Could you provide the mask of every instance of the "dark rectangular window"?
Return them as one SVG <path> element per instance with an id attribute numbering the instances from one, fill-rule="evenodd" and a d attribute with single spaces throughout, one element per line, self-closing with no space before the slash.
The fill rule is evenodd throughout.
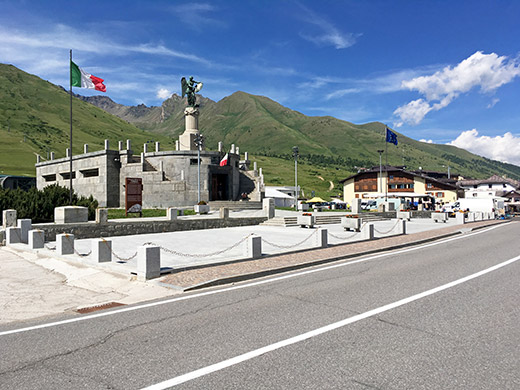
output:
<path id="1" fill-rule="evenodd" d="M 94 169 L 83 170 L 79 171 L 82 173 L 83 177 L 94 177 L 99 176 L 99 170 L 98 168 L 94 168 Z"/>

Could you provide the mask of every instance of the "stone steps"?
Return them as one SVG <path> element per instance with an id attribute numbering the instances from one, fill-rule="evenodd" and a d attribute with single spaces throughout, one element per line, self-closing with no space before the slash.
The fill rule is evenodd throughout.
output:
<path id="1" fill-rule="evenodd" d="M 211 210 L 217 210 L 223 207 L 227 208 L 231 210 L 261 210 L 263 206 L 262 207 L 262 202 L 252 201 L 211 201 L 207 204 L 209 204 Z"/>

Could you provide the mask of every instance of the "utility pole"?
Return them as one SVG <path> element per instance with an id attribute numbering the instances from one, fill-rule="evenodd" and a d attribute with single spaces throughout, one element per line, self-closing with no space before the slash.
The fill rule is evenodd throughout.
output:
<path id="1" fill-rule="evenodd" d="M 297 212 L 298 208 L 298 195 L 297 176 L 297 161 L 299 154 L 299 148 L 296 146 L 295 145 L 292 149 L 293 152 L 293 156 L 295 160 L 295 209 Z"/>

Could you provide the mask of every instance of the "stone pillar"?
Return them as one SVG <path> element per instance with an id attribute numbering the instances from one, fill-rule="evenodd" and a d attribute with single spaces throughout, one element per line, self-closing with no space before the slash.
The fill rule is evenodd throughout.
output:
<path id="1" fill-rule="evenodd" d="M 274 199 L 272 198 L 265 198 L 262 200 L 263 204 L 263 209 L 268 219 L 271 219 L 275 217 L 275 212 Z"/>
<path id="2" fill-rule="evenodd" d="M 221 207 L 219 210 L 219 215 L 220 219 L 225 219 L 229 218 L 229 209 L 224 207 Z"/>
<path id="3" fill-rule="evenodd" d="M 317 231 L 316 242 L 316 246 L 320 248 L 326 248 L 328 245 L 328 230 L 323 228 L 319 228 Z"/>
<path id="4" fill-rule="evenodd" d="M 36 230 L 30 230 L 28 233 L 28 244 L 30 248 L 31 249 L 35 249 L 44 248 L 44 244 L 45 240 L 44 235 L 44 231 L 35 229 Z"/>
<path id="5" fill-rule="evenodd" d="M 3 223 L 2 226 L 5 230 L 6 229 L 10 227 L 16 227 L 17 225 L 17 213 L 15 209 L 6 209 L 8 210 L 3 210 L 2 215 L 2 219 Z"/>
<path id="6" fill-rule="evenodd" d="M 407 235 L 406 234 L 406 220 L 402 219 L 404 220 L 399 220 L 398 224 L 399 230 L 399 234 Z"/>
<path id="7" fill-rule="evenodd" d="M 235 145 L 233 144 L 232 143 L 230 153 L 233 154 L 235 153 Z"/>
<path id="8" fill-rule="evenodd" d="M 238 145 L 236 148 L 236 153 L 239 157 L 240 155 L 240 151 Z"/>
<path id="9" fill-rule="evenodd" d="M 108 262 L 112 262 L 112 242 L 101 238 L 102 239 L 95 239 L 91 241 L 92 247 L 91 246 L 92 254 L 92 259 L 97 263 Z"/>
<path id="10" fill-rule="evenodd" d="M 17 227 L 8 227 L 6 230 L 6 245 L 9 245 L 17 243 L 21 243 L 21 229 Z"/>
<path id="11" fill-rule="evenodd" d="M 32 223 L 31 219 L 19 219 L 17 222 L 17 227 L 21 229 L 21 242 L 27 244 L 28 242 L 28 235 L 29 229 L 30 231 L 32 227 Z"/>
<path id="12" fill-rule="evenodd" d="M 155 151 L 158 152 L 160 151 L 160 142 L 155 142 Z"/>
<path id="13" fill-rule="evenodd" d="M 54 210 L 54 222 L 60 224 L 69 223 L 88 222 L 88 208 L 81 206 L 63 206 L 61 207 L 56 207 Z"/>
<path id="14" fill-rule="evenodd" d="M 360 236 L 362 240 L 373 240 L 374 238 L 374 224 L 370 223 L 366 223 L 368 224 L 363 225 L 361 230 L 361 234 Z"/>
<path id="15" fill-rule="evenodd" d="M 41 161 L 41 157 L 38 153 L 37 158 L 37 163 L 40 163 Z"/>
<path id="16" fill-rule="evenodd" d="M 149 144 L 145 143 L 143 145 L 143 153 L 148 153 L 148 145 Z"/>
<path id="17" fill-rule="evenodd" d="M 351 202 L 351 211 L 356 214 L 361 212 L 361 199 L 359 198 L 353 198 Z"/>
<path id="18" fill-rule="evenodd" d="M 261 236 L 254 235 L 250 235 L 252 236 L 249 236 L 245 243 L 245 257 L 254 259 L 259 258 L 261 257 L 262 249 L 262 243 Z"/>
<path id="19" fill-rule="evenodd" d="M 123 141 L 118 141 L 118 150 L 121 151 L 123 150 Z"/>
<path id="20" fill-rule="evenodd" d="M 244 160 L 247 161 L 249 160 L 248 152 L 245 152 L 245 156 Z"/>
<path id="21" fill-rule="evenodd" d="M 140 156 L 141 156 L 141 164 L 144 164 L 145 162 L 144 152 L 142 152 Z"/>
<path id="22" fill-rule="evenodd" d="M 131 141 L 129 138 L 126 142 L 126 150 L 129 150 L 127 151 L 131 150 Z"/>
<path id="23" fill-rule="evenodd" d="M 70 148 L 66 148 L 66 157 L 69 158 L 70 158 L 71 154 L 71 152 Z"/>
<path id="24" fill-rule="evenodd" d="M 88 152 L 88 148 L 89 150 L 88 145 L 89 144 L 84 144 L 84 154 L 87 154 Z"/>
<path id="25" fill-rule="evenodd" d="M 457 212 L 456 215 L 456 220 L 457 224 L 465 224 L 465 214 L 463 213 Z"/>
<path id="26" fill-rule="evenodd" d="M 74 252 L 74 235 L 72 234 L 59 234 L 57 235 L 56 236 L 56 252 L 58 255 L 62 255 L 73 254 Z"/>
<path id="27" fill-rule="evenodd" d="M 103 208 L 97 208 L 96 211 L 96 223 L 100 224 L 109 222 L 108 221 L 108 210 Z"/>
<path id="28" fill-rule="evenodd" d="M 184 133 L 179 136 L 179 142 L 180 150 L 197 150 L 197 146 L 195 144 L 195 140 L 199 133 L 198 126 L 198 122 L 199 110 L 194 107 L 188 107 L 184 110 L 185 120 L 185 129 Z"/>
<path id="29" fill-rule="evenodd" d="M 175 208 L 169 207 L 167 210 L 167 220 L 168 220 L 172 221 L 177 219 L 177 209 Z"/>
<path id="30" fill-rule="evenodd" d="M 223 144 L 220 140 L 218 143 L 218 152 L 222 152 L 223 148 Z"/>
<path id="31" fill-rule="evenodd" d="M 150 279 L 160 277 L 160 247 L 156 246 L 139 246 L 137 252 L 137 274 L 138 280 L 144 281 Z"/>
<path id="32" fill-rule="evenodd" d="M 51 161 L 55 159 L 55 153 L 54 152 L 50 152 L 50 159 Z"/>
<path id="33" fill-rule="evenodd" d="M 258 162 L 254 161 L 253 166 L 253 170 L 256 171 L 258 170 L 257 163 Z"/>
<path id="34" fill-rule="evenodd" d="M 175 150 L 178 151 L 180 150 L 180 144 L 179 140 L 176 140 L 175 143 Z"/>

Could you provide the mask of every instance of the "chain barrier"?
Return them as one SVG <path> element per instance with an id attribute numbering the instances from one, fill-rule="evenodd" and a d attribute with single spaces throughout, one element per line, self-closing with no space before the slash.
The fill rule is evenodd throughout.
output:
<path id="1" fill-rule="evenodd" d="M 363 229 L 368 223 L 369 222 L 364 222 L 361 226 L 359 232 L 355 231 L 351 234 L 345 237 L 338 236 L 330 232 L 328 234 L 332 237 L 341 240 L 346 240 L 351 238 L 360 233 Z"/>
<path id="2" fill-rule="evenodd" d="M 101 239 L 103 242 L 109 249 L 112 255 L 118 260 L 124 262 L 130 261 L 136 257 L 138 252 L 136 251 L 134 254 L 127 258 L 124 258 L 117 255 L 113 250 L 111 246 L 107 243 L 109 242 L 102 237 L 101 238 Z"/>
<path id="3" fill-rule="evenodd" d="M 249 234 L 234 244 L 228 247 L 221 250 L 210 253 L 202 254 L 182 253 L 156 244 L 152 242 L 147 242 L 142 245 L 151 245 L 160 247 L 164 251 L 171 254 L 181 257 L 185 257 L 190 258 L 190 257 L 201 258 L 214 256 L 219 255 L 223 253 L 233 249 L 240 245 L 254 234 Z"/>
<path id="4" fill-rule="evenodd" d="M 387 231 L 382 232 L 378 230 L 374 227 L 374 231 L 382 235 L 385 235 L 389 233 L 394 230 L 394 229 L 399 223 L 400 221 L 401 220 L 397 219 L 396 223 Z"/>
<path id="5" fill-rule="evenodd" d="M 49 246 L 48 244 L 44 244 L 45 249 L 52 250 L 56 250 L 56 245 L 53 247 Z"/>
<path id="6" fill-rule="evenodd" d="M 84 254 L 80 253 L 75 247 L 74 242 L 70 237 L 68 233 L 67 235 L 65 232 L 65 236 L 68 241 L 69 241 L 74 249 L 74 253 L 79 256 L 82 257 L 88 257 L 92 252 L 92 248 L 88 253 Z"/>
<path id="7" fill-rule="evenodd" d="M 303 240 L 295 244 L 291 245 L 283 246 L 285 245 L 279 245 L 268 241 L 263 238 L 262 239 L 263 242 L 274 247 L 282 249 L 290 249 L 298 246 L 302 244 L 308 240 L 314 235 L 317 234 L 318 230 L 316 228 L 316 230 Z"/>

